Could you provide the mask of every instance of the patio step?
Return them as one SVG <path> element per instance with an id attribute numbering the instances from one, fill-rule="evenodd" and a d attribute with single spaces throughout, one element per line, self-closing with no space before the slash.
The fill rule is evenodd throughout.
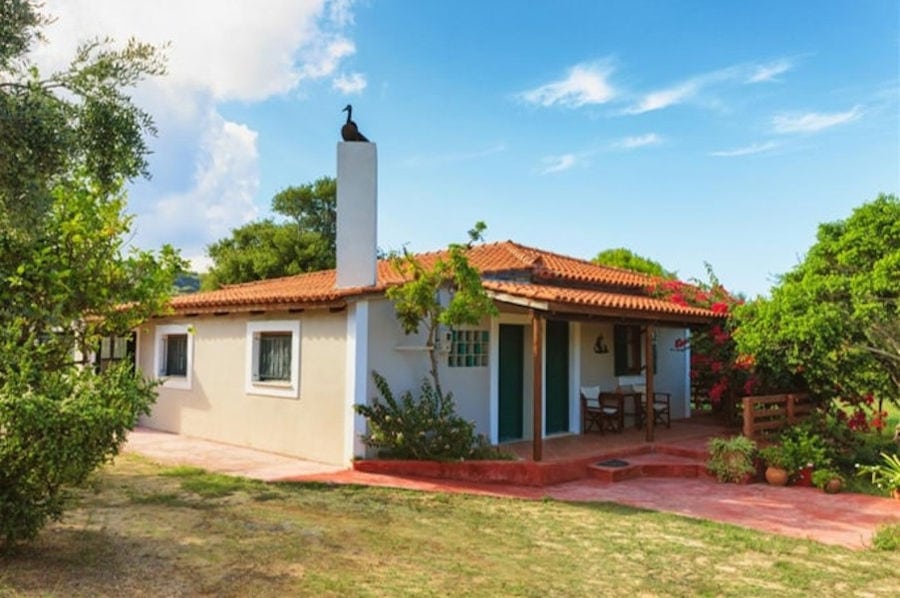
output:
<path id="1" fill-rule="evenodd" d="M 618 459 L 602 461 L 587 466 L 587 475 L 592 478 L 608 482 L 617 482 L 640 477 L 695 478 L 709 475 L 705 463 L 705 459 L 698 459 L 692 456 L 683 456 L 668 454 L 663 451 L 625 456 Z"/>

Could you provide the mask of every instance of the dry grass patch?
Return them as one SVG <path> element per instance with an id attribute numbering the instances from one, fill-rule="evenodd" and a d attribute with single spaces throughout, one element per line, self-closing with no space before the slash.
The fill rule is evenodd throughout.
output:
<path id="1" fill-rule="evenodd" d="M 134 456 L 126 456 L 94 478 L 64 522 L 48 527 L 35 543 L 0 559 L 0 596 L 245 595 L 301 594 L 330 595 L 465 594 L 490 595 L 791 595 L 834 594 L 894 596 L 900 593 L 898 553 L 859 552 L 763 534 L 725 525 L 606 504 L 531 501 L 316 484 L 270 484 L 210 474 L 191 468 L 164 469 Z"/>

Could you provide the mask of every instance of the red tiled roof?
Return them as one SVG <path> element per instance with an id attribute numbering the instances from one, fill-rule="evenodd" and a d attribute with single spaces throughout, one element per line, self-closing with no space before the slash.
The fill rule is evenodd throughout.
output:
<path id="1" fill-rule="evenodd" d="M 587 308 L 599 312 L 609 312 L 652 313 L 657 315 L 680 316 L 703 318 L 710 317 L 713 313 L 706 309 L 684 306 L 661 299 L 640 295 L 598 291 L 589 289 L 488 280 L 482 285 L 496 297 L 504 295 L 526 299 L 536 302 L 546 303 L 556 311 L 563 310 L 577 313 Z"/>
<path id="2" fill-rule="evenodd" d="M 576 309 L 583 308 L 701 317 L 709 317 L 713 314 L 706 310 L 684 307 L 663 300 L 642 296 L 640 292 L 653 282 L 651 277 L 630 271 L 596 265 L 588 261 L 557 254 L 507 241 L 474 246 L 468 253 L 470 263 L 483 273 L 486 289 L 507 295 L 548 302 Z M 218 290 L 178 296 L 170 302 L 175 313 L 206 312 L 281 308 L 285 309 L 335 305 L 343 305 L 348 298 L 370 294 L 379 294 L 389 287 L 404 281 L 388 260 L 380 260 L 377 265 L 377 281 L 374 287 L 335 288 L 336 271 L 328 270 L 275 279 L 228 286 Z M 448 252 L 421 253 L 416 256 L 426 267 Z M 534 283 L 499 280 L 498 277 L 529 280 Z"/>

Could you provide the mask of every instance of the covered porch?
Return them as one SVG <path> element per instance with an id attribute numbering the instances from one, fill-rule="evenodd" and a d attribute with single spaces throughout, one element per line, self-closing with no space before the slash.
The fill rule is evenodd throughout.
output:
<path id="1" fill-rule="evenodd" d="M 675 307 L 671 303 L 647 297 L 616 295 L 616 305 L 585 303 L 577 292 L 571 299 L 558 288 L 541 286 L 548 293 L 545 301 L 531 286 L 532 297 L 522 297 L 510 292 L 508 283 L 503 292 L 491 291 L 501 315 L 493 319 L 491 337 L 499 340 L 491 348 L 491 442 L 508 447 L 519 456 L 536 462 L 561 456 L 567 459 L 572 451 L 588 454 L 669 439 L 680 440 L 692 436 L 703 436 L 708 428 L 695 429 L 688 419 L 691 414 L 691 396 L 689 352 L 674 351 L 675 339 L 686 336 L 689 326 L 711 322 L 710 312 L 700 309 Z M 624 402 L 629 424 L 623 430 L 605 434 L 583 434 L 581 388 L 599 388 L 605 392 L 622 391 L 632 399 Z M 672 427 L 655 425 L 654 417 L 646 417 L 638 429 L 634 424 L 639 414 L 654 414 L 654 399 L 659 391 L 670 395 L 669 417 Z M 591 300 L 605 293 L 583 293 Z"/>

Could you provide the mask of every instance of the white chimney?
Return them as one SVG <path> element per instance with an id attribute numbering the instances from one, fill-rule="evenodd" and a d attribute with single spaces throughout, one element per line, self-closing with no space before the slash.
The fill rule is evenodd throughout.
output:
<path id="1" fill-rule="evenodd" d="M 373 286 L 376 282 L 377 176 L 377 144 L 365 142 L 339 142 L 337 146 L 336 249 L 336 265 L 337 273 L 336 286 L 340 288 Z"/>

